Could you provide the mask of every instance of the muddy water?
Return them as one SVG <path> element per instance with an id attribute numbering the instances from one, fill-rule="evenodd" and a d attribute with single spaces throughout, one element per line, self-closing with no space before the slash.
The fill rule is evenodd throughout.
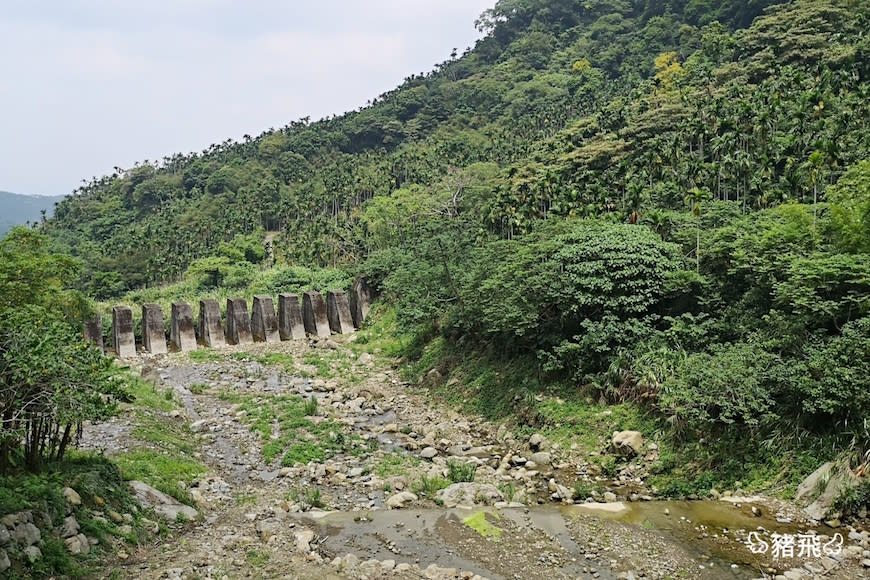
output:
<path id="1" fill-rule="evenodd" d="M 611 568 L 611 556 L 600 554 L 588 557 L 589 547 L 577 537 L 577 528 L 588 525 L 588 517 L 600 518 L 621 529 L 627 539 L 640 532 L 655 535 L 665 546 L 664 555 L 668 546 L 690 556 L 698 573 L 705 578 L 738 579 L 759 577 L 764 566 L 743 544 L 746 534 L 759 526 L 782 533 L 796 531 L 793 526 L 781 524 L 770 518 L 760 517 L 726 502 L 706 501 L 682 502 L 654 501 L 626 504 L 626 509 L 617 513 L 602 513 L 589 516 L 589 512 L 578 506 L 547 505 L 503 510 L 485 508 L 488 520 L 502 531 L 499 539 L 483 538 L 462 521 L 481 509 L 374 510 L 365 514 L 337 512 L 314 518 L 305 518 L 306 524 L 315 528 L 322 541 L 321 548 L 325 556 L 332 557 L 350 552 L 369 558 L 416 562 L 436 562 L 440 565 L 471 571 L 493 579 L 520 577 L 512 566 L 513 560 L 533 562 L 547 553 L 554 558 L 535 575 L 534 568 L 524 568 L 521 578 L 552 577 L 554 568 L 559 572 L 555 577 L 578 578 L 591 577 L 590 567 L 601 578 L 615 578 L 619 572 L 636 566 L 618 562 Z"/>

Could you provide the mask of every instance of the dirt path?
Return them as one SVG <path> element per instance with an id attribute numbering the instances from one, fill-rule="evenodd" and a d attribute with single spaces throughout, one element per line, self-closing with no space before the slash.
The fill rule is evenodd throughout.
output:
<path id="1" fill-rule="evenodd" d="M 433 404 L 421 389 L 405 384 L 368 354 L 357 355 L 344 344 L 325 340 L 233 347 L 195 362 L 183 354 L 146 360 L 144 373 L 173 391 L 183 410 L 167 414 L 165 420 L 187 423 L 209 474 L 195 482 L 184 482 L 202 515 L 179 536 L 156 546 L 143 546 L 123 563 L 123 573 L 129 578 L 549 578 L 751 578 L 805 562 L 771 562 L 750 554 L 743 541 L 751 525 L 729 533 L 694 521 L 695 513 L 682 517 L 675 503 L 671 519 L 650 525 L 663 510 L 659 502 L 638 501 L 631 510 L 650 510 L 637 526 L 593 515 L 572 504 L 574 482 L 595 480 L 585 459 L 543 441 L 516 441 L 508 430 Z M 810 578 L 812 564 L 826 577 L 856 578 L 864 572 L 857 559 L 810 562 L 803 570 Z M 92 427 L 89 434 L 111 450 L 128 448 L 128 430 L 118 422 Z M 472 465 L 473 479 L 463 499 L 439 488 L 451 484 L 464 464 Z M 646 489 L 633 483 L 623 499 L 644 499 Z M 605 486 L 619 493 L 626 483 L 614 481 Z M 768 504 L 763 508 L 772 515 L 779 507 Z M 744 515 L 749 506 L 730 507 Z M 776 527 L 772 520 L 753 522 Z"/>

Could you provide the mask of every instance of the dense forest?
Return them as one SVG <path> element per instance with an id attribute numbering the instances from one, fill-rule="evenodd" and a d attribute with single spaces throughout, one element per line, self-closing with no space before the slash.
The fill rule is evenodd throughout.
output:
<path id="1" fill-rule="evenodd" d="M 199 275 L 203 286 L 248 284 L 254 271 L 238 264 L 336 267 L 367 275 L 395 305 L 401 330 L 416 334 L 421 351 L 438 343 L 443 365 L 458 364 L 455 352 L 495 353 L 509 361 L 523 361 L 535 381 L 559 381 L 611 401 L 638 401 L 668 421 L 676 437 L 695 440 L 712 433 L 730 442 L 764 442 L 785 450 L 785 440 L 862 452 L 870 443 L 870 144 L 870 4 L 854 0 L 737 1 L 728 0 L 500 0 L 477 21 L 483 39 L 352 113 L 314 122 L 305 118 L 255 136 L 213 145 L 205 151 L 141 163 L 83 184 L 41 227 L 55 247 L 81 260 L 80 291 L 106 299 L 130 290 Z"/>

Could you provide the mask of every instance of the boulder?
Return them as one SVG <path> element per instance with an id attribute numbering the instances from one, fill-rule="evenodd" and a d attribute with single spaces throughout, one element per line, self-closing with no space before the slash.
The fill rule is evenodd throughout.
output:
<path id="1" fill-rule="evenodd" d="M 823 492 L 808 506 L 804 509 L 804 513 L 812 519 L 821 521 L 825 519 L 831 512 L 833 505 L 837 498 L 850 488 L 858 485 L 861 480 L 854 473 L 847 469 L 831 475 L 826 484 Z"/>
<path id="2" fill-rule="evenodd" d="M 800 483 L 795 492 L 794 501 L 799 504 L 803 505 L 807 505 L 814 499 L 823 492 L 835 463 L 829 461 L 822 465 Z"/>
<path id="3" fill-rule="evenodd" d="M 138 501 L 146 508 L 153 508 L 155 513 L 170 521 L 174 521 L 181 515 L 190 520 L 197 518 L 199 514 L 197 510 L 180 502 L 158 490 L 140 481 L 131 481 L 129 484 L 131 490 Z"/>
<path id="4" fill-rule="evenodd" d="M 77 506 L 81 505 L 82 501 L 80 496 L 75 490 L 70 487 L 64 487 L 62 493 L 64 498 L 69 504 L 73 506 Z"/>
<path id="5" fill-rule="evenodd" d="M 621 454 L 629 456 L 638 455 L 641 453 L 643 442 L 642 434 L 638 431 L 619 431 L 613 433 L 611 444 L 614 449 Z"/>
<path id="6" fill-rule="evenodd" d="M 529 460 L 533 462 L 538 466 L 547 466 L 551 464 L 551 453 L 543 451 L 533 453 L 530 457 Z"/>
<path id="7" fill-rule="evenodd" d="M 390 497 L 385 503 L 386 507 L 390 509 L 402 509 L 406 504 L 417 500 L 419 496 L 407 491 L 402 491 Z"/>
<path id="8" fill-rule="evenodd" d="M 311 551 L 310 543 L 314 540 L 315 535 L 313 531 L 309 530 L 303 530 L 295 532 L 295 548 L 297 553 L 307 553 Z"/>
<path id="9" fill-rule="evenodd" d="M 539 451 L 545 448 L 547 441 L 543 435 L 535 433 L 531 436 L 529 440 L 529 446 L 532 451 Z"/>
<path id="10" fill-rule="evenodd" d="M 453 484 L 444 489 L 440 490 L 435 496 L 442 501 L 445 507 L 452 508 L 458 506 L 490 505 L 495 502 L 505 500 L 502 494 L 494 485 L 468 482 L 462 482 Z"/>
<path id="11" fill-rule="evenodd" d="M 430 460 L 437 456 L 439 452 L 433 447 L 426 447 L 420 452 L 420 457 L 424 459 Z"/>
<path id="12" fill-rule="evenodd" d="M 31 546 L 40 542 L 41 538 L 41 531 L 33 524 L 28 522 L 16 526 L 12 534 L 17 544 L 21 547 Z"/>
<path id="13" fill-rule="evenodd" d="M 60 534 L 62 538 L 69 538 L 75 536 L 79 533 L 80 529 L 80 525 L 79 524 L 74 516 L 67 516 L 64 520 L 64 522 L 60 530 Z"/>
<path id="14" fill-rule="evenodd" d="M 88 553 L 90 549 L 90 543 L 87 537 L 83 534 L 79 534 L 63 540 L 70 553 L 75 555 Z"/>

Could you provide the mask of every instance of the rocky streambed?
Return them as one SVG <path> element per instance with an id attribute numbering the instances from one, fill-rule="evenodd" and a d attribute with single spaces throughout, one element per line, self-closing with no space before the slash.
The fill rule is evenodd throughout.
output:
<path id="1" fill-rule="evenodd" d="M 209 473 L 196 481 L 183 482 L 201 515 L 178 537 L 134 551 L 122 564 L 122 573 L 132 578 L 661 578 L 864 577 L 869 534 L 850 528 L 831 529 L 807 520 L 792 505 L 767 498 L 729 496 L 714 500 L 690 502 L 656 501 L 644 484 L 644 466 L 657 454 L 656 447 L 629 433 L 614 438 L 612 452 L 629 454 L 616 477 L 606 478 L 587 453 L 553 444 L 540 435 L 518 438 L 508 429 L 433 403 L 419 387 L 408 385 L 368 354 L 356 354 L 343 343 L 323 339 L 231 348 L 199 362 L 181 353 L 142 360 L 141 374 L 173 392 L 180 408 L 166 413 L 165 420 L 185 424 Z M 116 455 L 134 446 L 126 416 L 87 428 L 85 444 Z M 838 533 L 844 541 L 839 552 L 785 556 L 749 546 L 777 544 L 772 535 L 817 536 L 824 546 Z"/>

